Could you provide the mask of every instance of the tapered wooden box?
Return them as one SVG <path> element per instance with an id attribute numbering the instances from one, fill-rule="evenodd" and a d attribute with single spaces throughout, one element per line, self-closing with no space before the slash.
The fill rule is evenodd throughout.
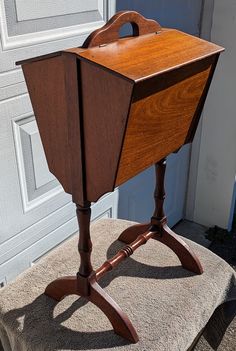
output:
<path id="1" fill-rule="evenodd" d="M 81 259 L 79 271 L 76 276 L 62 277 L 49 284 L 45 291 L 47 295 L 58 300 L 69 294 L 76 294 L 84 296 L 98 306 L 107 315 L 116 333 L 133 342 L 138 342 L 137 333 L 128 318 L 120 308 L 97 283 L 99 279 L 151 238 L 155 239 L 169 246 L 178 256 L 183 267 L 198 274 L 202 273 L 203 269 L 199 260 L 186 243 L 168 228 L 163 206 L 165 195 L 164 189 L 165 157 L 193 139 L 219 55 L 223 49 L 216 45 L 173 29 L 162 29 L 157 22 L 146 19 L 137 13 L 128 11 L 116 14 L 105 26 L 91 34 L 85 42 L 82 48 L 74 48 L 21 62 L 50 170 L 59 180 L 67 193 L 71 194 L 76 205 L 80 229 L 79 250 Z M 92 202 L 153 164 L 156 165 L 157 186 L 154 194 L 155 202 L 155 211 L 149 223 L 137 225 L 127 229 L 118 239 L 128 244 L 112 258 L 106 260 L 102 266 L 93 271 L 90 257 L 92 249 L 89 228 Z M 119 38 L 119 28 L 129 21 L 133 28 L 133 37 Z"/>
<path id="2" fill-rule="evenodd" d="M 177 151 L 182 145 L 192 141 L 203 106 L 219 53 L 222 49 L 218 46 L 176 30 L 162 28 L 153 21 L 137 24 L 146 34 L 114 41 L 114 37 L 94 36 L 84 44 L 90 48 L 76 48 L 23 62 L 24 73 L 50 170 L 60 181 L 66 192 L 72 194 L 75 202 L 83 204 L 85 197 L 90 201 L 95 201 L 103 194 L 113 190 L 115 186 L 119 185 L 172 152 Z"/>

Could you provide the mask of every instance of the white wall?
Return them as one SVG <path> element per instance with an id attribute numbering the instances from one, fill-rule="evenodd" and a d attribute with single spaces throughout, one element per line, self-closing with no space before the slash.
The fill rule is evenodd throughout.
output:
<path id="1" fill-rule="evenodd" d="M 226 51 L 221 56 L 206 103 L 203 115 L 200 151 L 197 174 L 196 194 L 193 215 L 193 221 L 209 226 L 217 225 L 223 228 L 230 228 L 229 218 L 233 202 L 233 193 L 235 181 L 236 167 L 236 63 L 236 0 L 215 0 L 211 37 L 212 41 L 226 48 Z"/>

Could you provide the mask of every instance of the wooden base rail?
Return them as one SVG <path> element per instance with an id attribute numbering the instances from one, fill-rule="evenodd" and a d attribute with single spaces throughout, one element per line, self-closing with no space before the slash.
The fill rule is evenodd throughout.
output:
<path id="1" fill-rule="evenodd" d="M 156 186 L 154 194 L 155 204 L 155 210 L 150 223 L 133 225 L 122 232 L 118 239 L 128 245 L 121 249 L 111 258 L 105 261 L 101 267 L 94 271 L 91 262 L 92 244 L 90 236 L 90 228 L 91 206 L 90 202 L 86 202 L 84 207 L 77 204 L 77 214 L 80 232 L 78 248 L 80 255 L 80 265 L 79 270 L 76 276 L 68 276 L 57 279 L 49 284 L 45 290 L 45 294 L 58 301 L 70 294 L 76 294 L 84 297 L 101 309 L 110 321 L 115 332 L 124 338 L 135 344 L 138 340 L 138 336 L 131 322 L 128 317 L 115 302 L 98 283 L 98 280 L 114 268 L 121 262 L 133 254 L 135 250 L 152 238 L 168 246 L 178 257 L 183 267 L 197 274 L 201 274 L 203 271 L 201 264 L 196 256 L 185 242 L 168 227 L 163 208 L 164 198 L 165 200 L 164 181 L 166 163 L 165 158 L 156 164 Z"/>
<path id="2" fill-rule="evenodd" d="M 136 249 L 137 249 L 142 245 L 146 244 L 149 239 L 154 237 L 157 233 L 150 228 L 150 230 L 144 233 L 139 235 L 136 240 L 133 241 L 133 242 L 119 250 L 117 254 L 110 259 L 104 262 L 104 263 L 101 267 L 96 270 L 96 279 L 98 280 L 105 275 L 106 272 L 110 271 L 114 268 L 121 262 L 125 259 L 132 255 Z"/>

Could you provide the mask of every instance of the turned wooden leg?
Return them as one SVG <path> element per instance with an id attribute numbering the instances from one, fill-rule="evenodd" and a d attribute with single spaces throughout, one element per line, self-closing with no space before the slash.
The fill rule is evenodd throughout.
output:
<path id="1" fill-rule="evenodd" d="M 57 301 L 59 301 L 68 295 L 74 294 L 85 297 L 89 301 L 90 301 L 100 308 L 110 321 L 114 329 L 115 333 L 135 344 L 138 340 L 138 336 L 132 324 L 127 316 L 115 302 L 98 284 L 96 274 L 93 270 L 91 260 L 92 245 L 90 235 L 90 219 L 91 215 L 90 203 L 83 207 L 77 205 L 77 216 L 78 218 L 80 231 L 78 249 L 81 257 L 79 271 L 76 276 L 68 276 L 57 279 L 50 283 L 45 290 L 45 294 Z"/>
<path id="2" fill-rule="evenodd" d="M 83 207 L 79 205 L 77 205 L 76 212 L 79 225 L 79 238 L 78 249 L 80 256 L 80 265 L 78 275 L 82 276 L 83 277 L 88 277 L 91 273 L 93 270 L 91 262 L 92 242 L 91 243 L 90 231 L 91 209 L 91 204 L 87 202 L 87 205 Z"/>
<path id="3" fill-rule="evenodd" d="M 83 206 L 77 205 L 76 211 L 78 220 L 80 233 L 79 238 L 78 250 L 80 255 L 80 263 L 79 272 L 77 273 L 77 277 L 64 277 L 57 279 L 49 284 L 45 290 L 45 294 L 58 301 L 67 295 L 76 294 L 82 296 L 88 296 L 88 278 L 93 271 L 91 261 L 91 257 L 92 245 L 90 235 L 91 204 L 88 202 Z"/>
<path id="4" fill-rule="evenodd" d="M 198 258 L 186 243 L 176 234 L 168 227 L 165 215 L 163 206 L 165 198 L 164 182 L 166 166 L 166 159 L 163 159 L 155 165 L 156 175 L 156 186 L 154 194 L 155 204 L 155 208 L 153 216 L 150 223 L 142 224 L 137 224 L 128 228 L 123 232 L 121 234 L 118 239 L 123 242 L 129 244 L 135 240 L 136 240 L 138 236 L 144 233 L 149 230 L 153 230 L 155 234 L 152 238 L 157 240 L 161 242 L 170 248 L 179 258 L 181 263 L 184 268 L 197 274 L 202 274 L 203 270 L 202 266 Z"/>

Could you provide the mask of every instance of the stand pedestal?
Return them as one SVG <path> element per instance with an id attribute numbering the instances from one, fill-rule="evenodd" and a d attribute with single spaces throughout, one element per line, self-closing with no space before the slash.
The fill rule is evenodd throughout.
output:
<path id="1" fill-rule="evenodd" d="M 76 276 L 70 276 L 57 279 L 48 285 L 44 293 L 58 301 L 67 295 L 74 294 L 85 297 L 101 309 L 110 321 L 116 333 L 128 340 L 134 343 L 138 341 L 138 336 L 132 324 L 127 316 L 110 296 L 102 289 L 98 283 L 99 279 L 115 267 L 126 258 L 133 254 L 136 249 L 147 242 L 151 238 L 159 241 L 166 245 L 175 252 L 184 268 L 197 274 L 203 273 L 202 267 L 198 259 L 185 242 L 178 237 L 167 225 L 167 221 L 164 214 L 163 205 L 165 197 L 164 185 L 164 181 L 166 165 L 165 158 L 156 164 L 156 187 L 154 195 L 155 201 L 155 210 L 150 222 L 146 224 L 137 224 L 125 230 L 118 239 L 128 244 L 123 248 L 112 258 L 104 262 L 104 264 L 95 271 L 92 270 L 91 259 L 92 245 L 90 237 L 90 227 L 91 205 L 88 201 L 83 207 L 77 205 L 77 214 L 80 232 L 78 247 L 81 259 L 80 264 L 79 271 Z"/>
<path id="2" fill-rule="evenodd" d="M 203 269 L 199 260 L 194 253 L 184 241 L 168 227 L 166 218 L 164 213 L 163 206 L 165 197 L 164 182 L 166 166 L 166 159 L 163 159 L 155 165 L 156 175 L 156 188 L 154 193 L 155 205 L 155 210 L 152 218 L 150 223 L 134 225 L 123 232 L 118 239 L 124 243 L 129 244 L 137 238 L 141 234 L 146 232 L 151 228 L 155 233 L 152 238 L 161 242 L 170 248 L 178 257 L 183 267 L 184 268 L 197 274 L 203 274 Z"/>

